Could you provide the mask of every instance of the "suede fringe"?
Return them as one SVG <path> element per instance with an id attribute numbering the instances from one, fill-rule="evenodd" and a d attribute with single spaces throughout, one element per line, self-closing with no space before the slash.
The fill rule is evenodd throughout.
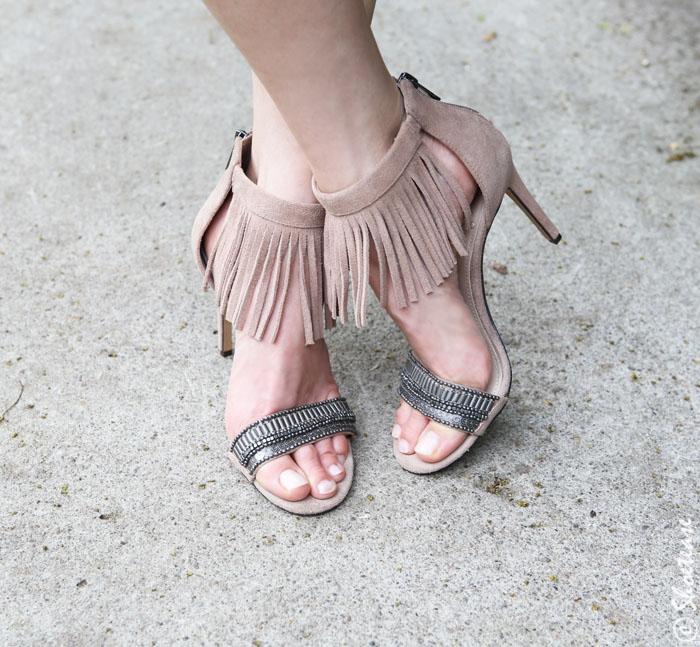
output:
<path id="1" fill-rule="evenodd" d="M 462 218 L 470 218 L 470 209 L 463 192 L 450 173 L 443 169 L 422 141 L 392 186 L 372 203 L 353 213 L 334 215 L 328 203 L 324 237 L 325 266 L 327 279 L 326 300 L 332 316 L 346 322 L 348 293 L 352 284 L 356 324 L 360 326 L 366 324 L 366 300 L 369 281 L 370 249 L 375 246 L 380 270 L 380 302 L 386 307 L 389 278 L 399 306 L 403 307 L 419 299 L 419 292 L 430 293 L 451 274 L 459 256 L 467 255 L 466 237 L 462 227 Z M 319 200 L 324 203 L 323 194 L 318 191 Z"/>
<path id="2" fill-rule="evenodd" d="M 322 263 L 323 227 L 305 227 L 283 226 L 248 209 L 234 191 L 223 230 L 208 260 L 204 277 L 204 288 L 213 280 L 219 312 L 237 328 L 260 340 L 268 329 L 272 330 L 272 339 L 276 339 L 289 289 L 290 277 L 295 263 L 298 267 L 300 296 L 306 344 L 311 344 L 323 336 L 324 322 Z"/>

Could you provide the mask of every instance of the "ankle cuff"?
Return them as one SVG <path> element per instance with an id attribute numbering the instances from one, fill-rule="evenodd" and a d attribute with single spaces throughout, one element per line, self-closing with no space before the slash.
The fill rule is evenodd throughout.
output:
<path id="1" fill-rule="evenodd" d="M 316 197 L 328 213 L 336 217 L 350 215 L 369 207 L 383 196 L 399 179 L 414 156 L 421 143 L 421 126 L 410 113 L 406 115 L 390 148 L 371 173 L 350 186 L 337 192 L 327 193 L 319 189 L 314 178 L 312 182 L 312 187 Z"/>
<path id="2" fill-rule="evenodd" d="M 369 282 L 370 252 L 374 248 L 379 265 L 379 298 L 383 307 L 387 307 L 389 283 L 393 289 L 399 308 L 418 300 L 421 293 L 430 293 L 450 275 L 459 257 L 467 254 L 467 243 L 461 219 L 470 213 L 470 207 L 459 184 L 423 142 L 423 130 L 417 119 L 408 112 L 391 147 L 371 174 L 347 188 L 334 193 L 323 193 L 314 182 L 314 193 L 326 210 L 324 238 L 324 264 L 326 276 L 326 301 L 332 317 L 347 320 L 348 295 L 352 286 L 356 322 L 359 327 L 366 323 L 366 300 Z"/>
<path id="3" fill-rule="evenodd" d="M 232 190 L 234 195 L 245 204 L 247 210 L 267 221 L 286 228 L 322 228 L 324 221 L 324 208 L 319 204 L 306 204 L 289 202 L 266 192 L 248 178 L 240 163 L 233 169 Z"/>
<path id="4" fill-rule="evenodd" d="M 218 311 L 237 328 L 257 339 L 276 339 L 285 307 L 301 307 L 305 342 L 309 345 L 323 336 L 324 325 L 330 327 L 333 323 L 324 306 L 322 264 L 324 209 L 320 204 L 304 204 L 288 202 L 267 193 L 248 178 L 243 170 L 242 161 L 248 157 L 252 137 L 237 140 L 224 176 L 198 216 L 193 235 L 196 250 L 200 250 L 204 233 L 228 195 L 232 197 L 221 232 L 206 262 L 203 286 L 212 285 L 216 293 Z M 292 290 L 290 283 L 296 286 L 293 304 L 287 305 L 287 297 Z"/>

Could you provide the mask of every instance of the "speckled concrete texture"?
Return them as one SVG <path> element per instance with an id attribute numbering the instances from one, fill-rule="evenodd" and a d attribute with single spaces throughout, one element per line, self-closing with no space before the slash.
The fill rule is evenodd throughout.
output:
<path id="1" fill-rule="evenodd" d="M 697 2 L 532 0 L 522 2 L 379 0 L 375 29 L 391 71 L 409 71 L 446 100 L 470 105 L 490 117 L 509 139 L 521 174 L 565 236 L 558 248 L 547 244 L 514 205 L 505 202 L 489 238 L 485 260 L 489 303 L 514 365 L 513 399 L 489 432 L 464 459 L 438 475 L 420 477 L 402 471 L 392 457 L 390 436 L 398 375 L 407 350 L 401 336 L 373 300 L 367 329 L 339 328 L 328 335 L 336 377 L 359 417 L 355 485 L 344 505 L 324 517 L 296 518 L 268 504 L 229 464 L 222 425 L 228 362 L 217 355 L 212 294 L 204 293 L 188 247 L 191 222 L 226 161 L 234 129 L 251 123 L 247 65 L 199 2 L 4 2 L 0 14 L 0 414 L 24 393 L 0 423 L 0 646 L 193 645 L 478 645 L 665 646 L 700 645 L 700 616 L 682 600 L 700 594 L 700 508 L 698 475 L 700 178 L 698 65 L 700 13 Z"/>

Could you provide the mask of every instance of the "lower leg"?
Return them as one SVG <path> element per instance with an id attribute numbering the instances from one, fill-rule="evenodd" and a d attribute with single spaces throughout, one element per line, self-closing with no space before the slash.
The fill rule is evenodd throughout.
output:
<path id="1" fill-rule="evenodd" d="M 288 127 L 282 115 L 258 77 L 253 72 L 253 131 L 255 135 L 252 141 L 251 159 L 246 172 L 249 178 L 268 193 L 287 201 L 302 203 L 316 203 L 311 184 L 312 173 L 303 151 Z"/>
<path id="2" fill-rule="evenodd" d="M 371 11 L 374 3 L 355 0 L 332 2 L 325 0 L 300 0 L 284 3 L 273 0 L 205 0 L 206 4 L 246 58 L 277 106 L 302 149 L 321 189 L 333 191 L 353 183 L 372 169 L 390 145 L 403 117 L 403 112 L 400 94 L 382 59 L 370 28 Z"/>

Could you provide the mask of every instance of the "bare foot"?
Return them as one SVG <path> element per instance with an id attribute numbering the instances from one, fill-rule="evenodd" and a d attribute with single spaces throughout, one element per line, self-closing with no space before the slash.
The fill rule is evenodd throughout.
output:
<path id="1" fill-rule="evenodd" d="M 299 280 L 297 273 L 293 271 L 284 308 L 284 316 L 275 343 L 264 339 L 259 341 L 241 332 L 236 331 L 235 350 L 228 388 L 226 411 L 226 428 L 229 439 L 233 439 L 243 428 L 266 415 L 301 405 L 314 403 L 339 396 L 339 390 L 331 372 L 327 348 L 324 341 L 320 340 L 311 345 L 305 345 L 303 324 L 298 290 L 294 284 Z M 342 433 L 301 447 L 291 454 L 268 461 L 258 469 L 256 480 L 269 492 L 286 500 L 299 501 L 310 495 L 320 499 L 328 499 L 336 493 L 337 485 L 345 476 L 344 462 L 348 452 L 348 440 Z M 208 255 L 218 238 L 230 198 L 222 206 L 205 234 L 205 248 Z"/>
<path id="2" fill-rule="evenodd" d="M 491 375 L 491 358 L 489 350 L 470 311 L 461 296 L 456 269 L 433 293 L 420 296 L 419 300 L 405 308 L 399 308 L 392 289 L 388 290 L 387 310 L 406 338 L 414 352 L 429 369 L 442 379 L 485 391 Z M 431 420 L 402 401 L 397 413 L 392 435 L 398 442 L 399 451 L 406 454 L 415 454 L 427 462 L 437 462 L 455 450 L 465 439 L 465 433 Z M 465 192 L 468 202 L 472 201 L 477 190 L 474 179 L 455 154 L 435 139 L 426 134 L 426 144 L 442 163 L 453 175 Z M 377 293 L 379 286 L 379 268 L 375 258 L 369 280 Z"/>

